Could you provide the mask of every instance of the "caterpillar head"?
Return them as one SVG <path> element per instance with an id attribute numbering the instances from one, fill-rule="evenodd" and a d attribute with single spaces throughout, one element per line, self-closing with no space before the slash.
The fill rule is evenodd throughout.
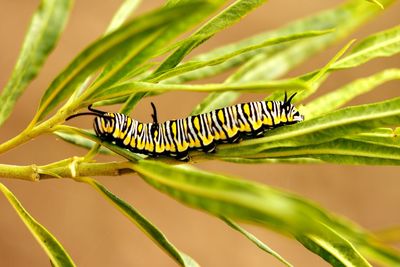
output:
<path id="1" fill-rule="evenodd" d="M 114 115 L 113 113 L 109 113 L 107 112 L 95 117 L 93 124 L 94 132 L 95 130 L 96 135 L 102 139 L 105 139 L 113 134 L 115 126 L 115 120 Z"/>
<path id="2" fill-rule="evenodd" d="M 104 140 L 105 139 L 111 135 L 112 135 L 114 127 L 115 121 L 114 115 L 115 114 L 106 112 L 92 108 L 92 104 L 91 106 L 90 104 L 88 108 L 90 112 L 86 112 L 75 114 L 70 116 L 65 120 L 69 120 L 75 117 L 82 116 L 90 115 L 92 116 L 96 116 L 93 123 L 94 129 L 97 136 Z"/>
<path id="3" fill-rule="evenodd" d="M 281 102 L 281 106 L 282 110 L 285 114 L 288 122 L 288 124 L 292 124 L 303 121 L 304 119 L 304 115 L 300 114 L 300 113 L 292 103 L 291 105 L 291 102 L 294 97 L 297 93 L 295 93 L 288 98 L 287 95 L 286 91 L 285 93 L 285 98 L 283 102 Z"/>

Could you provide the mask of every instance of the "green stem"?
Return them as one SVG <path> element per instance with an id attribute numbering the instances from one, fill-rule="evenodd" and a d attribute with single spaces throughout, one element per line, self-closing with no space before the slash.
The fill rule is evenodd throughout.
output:
<path id="1" fill-rule="evenodd" d="M 51 132 L 55 130 L 55 126 L 64 122 L 66 117 L 70 115 L 78 106 L 78 102 L 74 102 L 74 105 L 67 105 L 60 109 L 54 116 L 43 122 L 35 126 L 33 123 L 36 119 L 33 119 L 26 129 L 21 132 L 20 134 L 9 140 L 1 144 L 0 145 L 0 154 L 12 149 L 36 137 L 41 134 L 48 132 Z"/>
<path id="2" fill-rule="evenodd" d="M 21 166 L 0 164 L 0 177 L 30 181 L 37 181 L 45 179 L 60 178 L 74 178 L 89 176 L 118 176 L 135 172 L 131 168 L 131 163 L 127 161 L 121 162 L 96 163 L 80 162 L 73 158 L 42 166 L 31 165 L 27 166 Z"/>
<path id="3" fill-rule="evenodd" d="M 54 116 L 48 120 L 32 128 L 30 127 L 27 128 L 18 135 L 0 145 L 0 154 L 12 149 L 22 144 L 43 133 L 51 131 L 51 129 L 55 124 L 60 123 L 64 120 L 64 118 L 60 118 L 60 116 Z"/>
<path id="4" fill-rule="evenodd" d="M 19 179 L 29 181 L 36 181 L 39 179 L 39 175 L 37 171 L 37 166 L 35 165 L 26 166 L 6 165 L 0 164 L 0 177 L 16 179 Z"/>

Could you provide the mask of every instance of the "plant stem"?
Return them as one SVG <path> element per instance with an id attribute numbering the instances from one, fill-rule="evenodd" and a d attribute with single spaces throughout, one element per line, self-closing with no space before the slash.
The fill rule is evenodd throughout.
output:
<path id="1" fill-rule="evenodd" d="M 54 116 L 43 122 L 35 126 L 31 124 L 24 130 L 20 134 L 5 142 L 0 145 L 0 154 L 12 149 L 19 145 L 20 145 L 43 133 L 54 131 L 53 127 L 65 121 L 65 119 L 68 115 L 72 113 L 73 107 L 67 108 L 66 107 L 59 110 Z"/>
<path id="2" fill-rule="evenodd" d="M 30 165 L 28 166 L 21 166 L 0 164 L 0 177 L 15 179 L 19 179 L 27 181 L 37 181 L 45 179 L 60 178 L 74 178 L 88 176 L 118 176 L 135 172 L 131 168 L 132 163 L 127 161 L 102 163 L 76 162 L 76 164 L 72 164 L 75 159 L 69 159 L 43 166 Z"/>

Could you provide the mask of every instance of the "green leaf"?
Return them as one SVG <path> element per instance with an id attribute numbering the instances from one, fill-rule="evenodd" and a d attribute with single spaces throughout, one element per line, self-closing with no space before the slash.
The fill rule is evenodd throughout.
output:
<path id="1" fill-rule="evenodd" d="M 397 249 L 392 248 L 375 241 L 369 241 L 363 243 L 359 245 L 361 253 L 373 261 L 379 264 L 379 266 L 385 266 L 389 267 L 396 266 L 400 266 L 400 251 Z"/>
<path id="2" fill-rule="evenodd" d="M 388 57 L 396 54 L 400 52 L 400 26 L 396 26 L 388 30 L 383 31 L 372 35 L 362 40 L 359 44 L 355 46 L 351 53 L 346 57 L 338 61 L 333 65 L 331 69 L 345 69 L 355 67 L 360 65 L 372 59 L 379 57 Z"/>
<path id="3" fill-rule="evenodd" d="M 304 75 L 299 78 L 306 81 L 310 84 L 311 89 L 306 92 L 301 92 L 294 97 L 292 103 L 296 103 L 304 99 L 313 94 L 317 90 L 321 83 L 326 78 L 326 74 L 330 68 L 348 49 L 355 41 L 354 39 L 349 42 L 333 56 L 331 60 L 323 67 L 319 70 L 313 73 L 313 75 Z M 266 98 L 266 100 L 274 100 L 281 96 L 281 92 L 277 91 Z M 295 92 L 288 91 L 289 95 Z"/>
<path id="4" fill-rule="evenodd" d="M 374 4 L 382 9 L 384 9 L 384 6 L 377 0 L 365 0 Z"/>
<path id="5" fill-rule="evenodd" d="M 140 2 L 140 0 L 125 0 L 125 2 L 123 2 L 118 10 L 114 15 L 105 32 L 105 34 L 108 34 L 113 31 L 117 29 L 127 20 L 130 15 L 136 8 Z M 70 101 L 75 99 L 92 83 L 93 77 L 97 75 L 97 76 L 101 77 L 107 69 L 108 68 L 104 68 L 99 76 L 98 74 L 94 75 L 89 75 L 84 82 L 77 86 L 80 89 L 75 90 L 74 94 L 71 97 Z M 132 72 L 136 73 L 136 69 L 132 71 Z"/>
<path id="6" fill-rule="evenodd" d="M 80 178 L 80 180 L 90 185 L 95 189 L 107 200 L 117 208 L 125 216 L 132 222 L 136 225 L 161 248 L 173 259 L 180 265 L 190 267 L 195 267 L 200 266 L 192 258 L 180 251 L 168 240 L 164 234 L 147 219 L 131 206 L 108 190 L 101 184 L 95 180 L 90 178 Z"/>
<path id="7" fill-rule="evenodd" d="M 188 54 L 195 48 L 210 38 L 215 34 L 231 25 L 239 20 L 249 12 L 261 4 L 266 0 L 238 0 L 232 4 L 210 20 L 197 31 L 186 39 L 186 40 L 179 42 L 180 47 L 161 63 L 154 73 L 155 76 L 160 72 L 164 72 L 174 67 Z M 140 93 L 131 97 L 122 108 L 120 112 L 127 113 L 134 107 L 134 102 L 143 97 L 146 93 Z M 214 0 L 213 3 L 216 8 L 222 6 L 227 1 L 223 0 Z M 168 3 L 167 6 L 175 5 L 177 3 L 188 1 L 173 1 Z"/>
<path id="8" fill-rule="evenodd" d="M 258 50 L 254 54 L 248 53 L 244 54 L 241 58 L 236 57 L 222 64 L 205 68 L 184 74 L 172 79 L 171 83 L 203 78 L 215 75 L 221 72 L 246 62 L 243 66 L 227 79 L 227 82 L 244 82 L 260 80 L 270 80 L 279 77 L 295 67 L 299 64 L 330 45 L 346 37 L 358 27 L 378 14 L 380 10 L 371 7 L 368 3 L 364 3 L 364 1 L 352 0 L 336 8 L 324 11 L 313 16 L 296 21 L 275 31 L 264 33 L 237 43 L 216 49 L 199 57 L 206 58 L 210 56 L 214 53 L 218 54 L 227 49 L 231 49 L 235 46 L 242 46 L 252 44 L 261 40 L 270 38 L 270 36 L 281 36 L 303 31 L 314 30 L 335 29 L 335 32 L 321 37 L 297 41 L 290 44 L 284 44 Z M 233 92 L 226 92 L 222 93 L 213 93 L 194 109 L 193 114 L 199 114 L 217 108 L 229 105 L 238 98 L 240 94 Z M 393 0 L 380 1 L 386 6 L 393 2 Z"/>
<path id="9" fill-rule="evenodd" d="M 374 89 L 378 86 L 386 82 L 391 81 L 396 79 L 400 79 L 400 69 L 388 69 L 365 78 L 358 79 L 330 93 L 328 93 L 314 100 L 309 103 L 303 108 L 301 110 L 307 118 L 312 118 L 336 109 L 344 105 L 351 100 L 357 96 L 361 95 L 370 91 Z"/>
<path id="10" fill-rule="evenodd" d="M 163 72 L 159 72 L 150 76 L 145 80 L 153 82 L 163 80 L 180 74 L 199 69 L 204 67 L 216 65 L 221 64 L 228 60 L 232 58 L 240 55 L 247 52 L 259 49 L 264 47 L 278 44 L 295 40 L 313 37 L 319 36 L 330 33 L 334 30 L 324 30 L 322 31 L 309 31 L 301 33 L 295 33 L 290 35 L 279 37 L 271 38 L 267 40 L 257 44 L 248 46 L 243 48 L 239 48 L 233 51 L 228 52 L 211 59 L 206 60 L 202 61 L 201 60 L 197 61 L 189 61 L 180 65 L 176 67 Z"/>
<path id="11" fill-rule="evenodd" d="M 288 158 L 284 157 L 278 158 L 238 158 L 240 157 L 233 158 L 229 157 L 225 157 L 221 159 L 228 162 L 247 164 L 275 164 L 279 163 L 286 164 L 318 164 L 324 162 L 322 161 L 317 159 L 301 157 L 294 157 Z"/>
<path id="12" fill-rule="evenodd" d="M 320 117 L 308 120 L 292 125 L 268 131 L 265 137 L 243 141 L 239 144 L 232 144 L 220 146 L 219 151 L 213 156 L 223 156 L 232 157 L 249 155 L 253 155 L 269 148 L 298 146 L 312 144 L 317 144 L 334 140 L 344 136 L 365 132 L 375 128 L 400 124 L 400 98 L 393 98 L 395 99 L 376 103 L 351 107 L 329 113 Z"/>
<path id="13" fill-rule="evenodd" d="M 149 42 L 145 43 L 141 49 L 135 53 L 128 51 L 120 56 L 112 59 L 107 65 L 101 76 L 95 81 L 92 91 L 98 91 L 113 85 L 118 82 L 133 78 L 132 75 L 136 72 L 136 68 L 142 69 L 149 64 L 145 62 L 149 59 L 160 56 L 159 51 L 163 49 L 168 43 L 170 41 L 182 33 L 189 29 L 195 24 L 202 20 L 208 14 L 216 8 L 216 5 L 211 4 L 205 5 L 201 8 L 196 8 L 196 4 L 209 2 L 202 0 L 204 1 L 194 1 L 190 2 L 190 6 L 194 9 L 191 10 L 190 16 L 176 17 L 175 21 L 155 34 L 153 37 L 149 38 Z"/>
<path id="14" fill-rule="evenodd" d="M 326 227 L 322 230 L 321 236 L 313 235 L 305 235 L 297 236 L 297 240 L 303 244 L 307 248 L 321 257 L 331 264 L 333 266 L 347 266 L 351 267 L 368 266 L 372 267 L 361 255 L 354 247 L 351 243 L 333 229 L 326 225 L 322 225 Z"/>
<path id="15" fill-rule="evenodd" d="M 230 26 L 235 23 L 241 19 L 251 11 L 265 2 L 267 0 L 237 0 L 232 4 L 210 20 L 197 31 L 188 38 L 185 42 L 181 43 L 180 47 L 165 60 L 154 73 L 163 72 L 170 69 L 174 67 L 188 54 L 195 48 L 207 40 L 220 31 Z M 213 1 L 220 6 L 222 4 L 227 1 L 218 0 Z"/>
<path id="16" fill-rule="evenodd" d="M 38 111 L 33 121 L 41 119 L 63 100 L 74 92 L 77 86 L 96 70 L 100 68 L 109 62 L 110 58 L 119 57 L 129 51 L 136 50 L 153 38 L 155 33 L 160 33 L 161 29 L 165 29 L 178 18 L 188 14 L 189 10 L 194 9 L 200 9 L 205 6 L 196 2 L 189 5 L 181 5 L 167 9 L 163 8 L 141 16 L 130 21 L 118 29 L 96 41 L 77 56 L 67 67 L 62 73 L 58 75 L 47 90 L 42 98 Z"/>
<path id="17" fill-rule="evenodd" d="M 369 142 L 375 144 L 387 145 L 389 146 L 400 147 L 400 143 L 399 132 L 400 128 L 397 128 L 394 130 L 390 128 L 378 128 L 370 131 L 361 133 L 356 135 L 352 135 L 347 138 L 349 139 L 356 140 L 365 142 Z"/>
<path id="18" fill-rule="evenodd" d="M 56 127 L 54 127 L 54 131 L 59 135 L 73 135 L 71 136 L 77 135 L 81 136 L 98 144 L 100 144 L 109 150 L 113 152 L 122 156 L 131 161 L 136 161 L 144 158 L 142 157 L 144 156 L 140 156 L 137 154 L 133 153 L 126 149 L 120 146 L 113 144 L 109 142 L 103 141 L 94 134 L 91 132 L 85 131 L 85 130 L 69 126 L 63 125 L 59 125 Z"/>
<path id="19" fill-rule="evenodd" d="M 205 172 L 184 166 L 175 167 L 155 161 L 142 160 L 132 164 L 132 169 L 136 171 L 151 185 L 181 202 L 190 206 L 207 211 L 212 214 L 231 218 L 237 220 L 260 224 L 296 238 L 300 236 L 313 240 L 316 245 L 334 254 L 336 259 L 345 266 L 370 266 L 366 261 L 346 239 L 334 231 L 335 216 L 328 213 L 317 206 L 298 197 L 267 186 L 252 182 L 220 175 Z M 322 256 L 316 249 L 311 250 Z"/>
<path id="20" fill-rule="evenodd" d="M 6 85 L 0 97 L 0 126 L 9 117 L 16 102 L 28 85 L 37 75 L 48 56 L 55 46 L 60 36 L 63 31 L 73 2 L 69 0 L 42 0 L 38 8 L 32 18 L 16 64 L 13 71 L 10 79 Z"/>
<path id="21" fill-rule="evenodd" d="M 10 203 L 28 229 L 32 234 L 46 253 L 54 265 L 58 267 L 75 266 L 71 258 L 58 241 L 49 231 L 38 222 L 27 212 L 19 201 L 11 191 L 0 182 L 0 190 L 4 195 Z"/>
<path id="22" fill-rule="evenodd" d="M 374 231 L 374 235 L 380 240 L 386 243 L 396 243 L 400 241 L 400 227 L 399 225 L 395 225 L 387 228 L 381 229 Z"/>
<path id="23" fill-rule="evenodd" d="M 114 15 L 111 22 L 110 23 L 107 28 L 106 33 L 109 33 L 119 28 L 133 12 L 138 6 L 140 4 L 141 0 L 125 0 L 121 5 L 117 12 Z"/>
<path id="24" fill-rule="evenodd" d="M 357 140 L 345 139 L 338 139 L 324 143 L 313 145 L 277 148 L 265 150 L 253 156 L 266 158 L 270 157 L 274 158 L 283 157 L 312 157 L 333 162 L 345 164 L 365 164 L 365 161 L 361 161 L 357 158 L 370 158 L 369 165 L 382 165 L 390 163 L 396 165 L 400 165 L 400 146 L 396 146 L 380 144 L 376 144 L 369 142 L 365 142 Z M 342 155 L 348 157 L 350 161 L 340 162 Z M 335 160 L 337 155 L 339 156 L 339 160 Z"/>
<path id="25" fill-rule="evenodd" d="M 274 257 L 283 263 L 284 265 L 289 266 L 293 266 L 281 256 L 276 252 L 256 237 L 231 220 L 225 217 L 221 217 L 222 220 L 229 226 L 245 236 L 248 239 L 261 249 Z"/>
<path id="26" fill-rule="evenodd" d="M 139 92 L 145 92 L 149 91 L 153 92 L 176 91 L 212 92 L 221 91 L 237 91 L 241 92 L 264 93 L 271 92 L 277 90 L 283 92 L 290 89 L 297 89 L 298 91 L 309 88 L 306 82 L 298 80 L 290 80 L 263 82 L 244 83 L 214 84 L 191 85 L 169 84 L 158 84 L 142 82 L 135 82 L 118 85 L 101 91 L 97 94 L 94 94 L 88 101 L 92 102 L 130 95 Z"/>
<path id="27" fill-rule="evenodd" d="M 81 136 L 81 135 L 70 133 L 56 131 L 52 133 L 56 135 L 56 136 L 69 143 L 82 147 L 86 149 L 91 149 L 95 144 L 96 146 L 96 142 L 90 140 Z M 99 151 L 100 154 L 115 155 L 113 152 L 107 149 L 102 146 Z"/>

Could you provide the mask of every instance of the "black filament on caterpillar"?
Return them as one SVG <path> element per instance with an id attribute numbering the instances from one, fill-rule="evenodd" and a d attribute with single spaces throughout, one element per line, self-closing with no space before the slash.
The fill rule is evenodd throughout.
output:
<path id="1" fill-rule="evenodd" d="M 175 120 L 169 120 L 162 123 L 158 122 L 156 106 L 151 102 L 153 110 L 152 118 L 154 122 L 148 123 L 142 123 L 124 114 L 118 113 L 111 113 L 95 109 L 90 104 L 89 111 L 68 116 L 67 120 L 80 116 L 89 115 L 96 116 L 93 126 L 96 134 L 101 140 L 110 142 L 134 152 L 152 156 L 167 155 L 183 161 L 189 160 L 188 151 L 193 150 L 200 150 L 206 153 L 214 152 L 218 143 L 237 143 L 245 137 L 252 138 L 262 136 L 267 130 L 282 126 L 296 123 L 304 120 L 304 116 L 300 114 L 291 102 L 295 94 L 289 97 L 285 94 L 285 101 L 264 101 L 244 103 L 218 109 L 205 113 Z"/>

